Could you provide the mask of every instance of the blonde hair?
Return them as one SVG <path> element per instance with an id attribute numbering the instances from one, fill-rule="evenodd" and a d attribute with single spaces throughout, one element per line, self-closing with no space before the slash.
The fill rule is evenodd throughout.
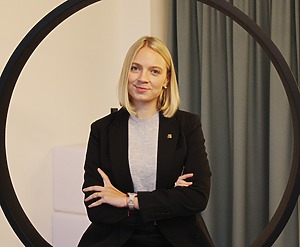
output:
<path id="1" fill-rule="evenodd" d="M 179 97 L 179 93 L 175 70 L 173 61 L 170 53 L 168 49 L 164 43 L 156 37 L 144 36 L 137 40 L 129 49 L 126 55 L 121 72 L 119 80 L 118 89 L 118 93 L 119 101 L 121 106 L 126 108 L 129 113 L 133 115 L 136 115 L 134 108 L 129 100 L 128 85 L 129 72 L 131 68 L 134 59 L 139 50 L 146 46 L 157 52 L 158 54 L 162 56 L 166 63 L 167 71 L 167 76 L 169 80 L 168 86 L 162 90 L 161 94 L 158 98 L 157 106 L 158 110 L 162 111 L 163 115 L 169 118 L 173 116 L 177 110 L 179 106 L 180 101 Z"/>

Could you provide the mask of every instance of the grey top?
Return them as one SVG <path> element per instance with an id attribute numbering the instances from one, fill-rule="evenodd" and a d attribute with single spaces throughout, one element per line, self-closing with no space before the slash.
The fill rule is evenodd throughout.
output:
<path id="1" fill-rule="evenodd" d="M 158 138 L 159 120 L 159 114 L 158 112 L 148 119 L 140 119 L 132 115 L 129 116 L 128 131 L 129 142 L 128 144 L 129 164 L 131 175 L 133 182 L 135 192 L 142 191 L 151 191 L 155 190 L 156 186 L 157 157 Z"/>

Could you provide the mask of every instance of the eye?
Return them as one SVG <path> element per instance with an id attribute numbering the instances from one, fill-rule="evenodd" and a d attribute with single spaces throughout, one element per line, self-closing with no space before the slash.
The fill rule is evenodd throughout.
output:
<path id="1" fill-rule="evenodd" d="M 158 69 L 152 69 L 151 73 L 154 75 L 158 75 L 162 72 Z"/>
<path id="2" fill-rule="evenodd" d="M 131 66 L 131 71 L 135 72 L 133 71 L 139 71 L 140 69 L 138 66 L 134 65 Z"/>

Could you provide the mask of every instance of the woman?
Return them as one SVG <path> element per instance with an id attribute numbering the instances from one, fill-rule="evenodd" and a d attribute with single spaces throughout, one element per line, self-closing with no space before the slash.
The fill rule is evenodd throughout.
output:
<path id="1" fill-rule="evenodd" d="M 82 237 L 79 246 L 105 246 L 109 247 L 132 246 L 173 246 L 196 247 L 214 246 L 200 213 L 205 209 L 209 199 L 211 173 L 206 154 L 200 120 L 196 115 L 178 110 L 179 98 L 176 76 L 172 59 L 167 47 L 158 39 L 153 37 L 142 37 L 132 45 L 127 54 L 122 69 L 118 87 L 119 98 L 121 109 L 97 121 L 92 124 L 86 157 L 83 190 L 85 194 L 85 203 L 91 224 Z"/>

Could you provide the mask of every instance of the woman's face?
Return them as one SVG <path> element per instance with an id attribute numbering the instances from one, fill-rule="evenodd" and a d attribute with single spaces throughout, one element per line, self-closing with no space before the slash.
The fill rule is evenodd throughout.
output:
<path id="1" fill-rule="evenodd" d="M 166 63 L 162 56 L 155 51 L 150 48 L 146 46 L 139 51 L 134 59 L 130 69 L 129 75 L 128 86 L 128 90 L 131 103 L 136 107 L 146 106 L 157 107 L 157 99 L 163 89 L 163 86 L 166 86 L 168 82 L 167 71 Z"/>

